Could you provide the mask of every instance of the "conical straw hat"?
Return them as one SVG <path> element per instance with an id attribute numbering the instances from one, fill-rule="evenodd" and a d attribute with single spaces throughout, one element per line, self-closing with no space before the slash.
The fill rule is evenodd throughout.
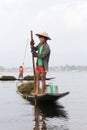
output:
<path id="1" fill-rule="evenodd" d="M 43 33 L 37 33 L 36 36 L 41 36 L 45 37 L 49 40 L 51 40 L 51 39 L 47 33 L 45 32 L 41 32 Z"/>

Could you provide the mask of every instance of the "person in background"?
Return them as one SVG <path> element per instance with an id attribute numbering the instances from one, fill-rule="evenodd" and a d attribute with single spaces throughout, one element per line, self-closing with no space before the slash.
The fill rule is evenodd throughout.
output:
<path id="1" fill-rule="evenodd" d="M 19 69 L 19 75 L 18 79 L 23 79 L 23 76 L 24 70 L 23 66 L 20 66 Z"/>
<path id="2" fill-rule="evenodd" d="M 48 35 L 47 33 L 43 32 L 44 33 L 39 33 L 35 35 L 38 36 L 40 42 L 35 48 L 34 43 L 34 41 L 32 41 L 30 42 L 32 47 L 32 52 L 35 58 L 36 57 L 37 57 L 36 68 L 35 74 L 36 80 L 35 92 L 31 94 L 34 95 L 39 95 L 39 87 L 40 83 L 39 79 L 41 78 L 42 84 L 42 89 L 41 94 L 44 94 L 46 86 L 45 79 L 46 79 L 46 75 L 48 70 L 48 66 L 50 55 L 50 48 L 47 42 L 48 40 L 52 40 L 51 39 Z"/>

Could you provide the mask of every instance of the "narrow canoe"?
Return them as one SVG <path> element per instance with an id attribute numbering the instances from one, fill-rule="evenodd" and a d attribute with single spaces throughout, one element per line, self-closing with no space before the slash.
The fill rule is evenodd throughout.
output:
<path id="1" fill-rule="evenodd" d="M 69 92 L 65 92 L 65 93 L 51 94 L 45 94 L 37 96 L 27 96 L 27 100 L 31 102 L 31 103 L 35 103 L 35 98 L 38 104 L 39 103 L 51 103 L 55 102 L 61 98 L 69 94 Z"/>

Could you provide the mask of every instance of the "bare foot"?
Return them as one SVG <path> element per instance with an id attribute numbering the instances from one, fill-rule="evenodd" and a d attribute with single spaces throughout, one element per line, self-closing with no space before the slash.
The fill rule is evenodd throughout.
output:
<path id="1" fill-rule="evenodd" d="M 45 93 L 42 91 L 41 94 L 42 95 Z"/>
<path id="2" fill-rule="evenodd" d="M 38 92 L 36 92 L 32 93 L 33 96 L 37 96 L 38 94 Z"/>
<path id="3" fill-rule="evenodd" d="M 42 93 L 38 93 L 37 96 L 43 95 L 42 94 Z"/>

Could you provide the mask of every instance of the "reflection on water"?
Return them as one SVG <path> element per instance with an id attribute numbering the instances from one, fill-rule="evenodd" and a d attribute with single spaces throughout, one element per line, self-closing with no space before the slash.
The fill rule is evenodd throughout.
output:
<path id="1" fill-rule="evenodd" d="M 58 118 L 65 119 L 63 120 L 68 120 L 68 115 L 66 111 L 65 111 L 63 106 L 59 104 L 54 103 L 52 104 L 41 105 L 37 105 L 37 99 L 35 98 L 34 113 L 34 126 L 33 130 L 49 130 L 47 129 L 52 130 L 69 130 L 68 128 L 66 129 L 65 126 L 66 128 L 65 123 L 63 127 L 63 124 L 62 127 L 59 129 L 58 125 L 58 123 L 56 127 L 56 125 L 52 126 L 52 128 L 50 127 L 49 129 L 48 127 L 46 123 L 47 123 L 47 119 L 49 118 L 53 119 L 54 118 L 56 122 L 56 118 L 58 121 Z"/>
<path id="2" fill-rule="evenodd" d="M 38 110 L 37 102 L 35 101 L 35 106 L 34 106 L 34 117 L 35 117 L 35 125 L 34 127 L 33 130 L 40 130 L 41 129 L 41 130 L 47 130 L 47 128 L 46 128 L 45 117 L 44 114 L 42 114 L 40 115 Z M 41 126 L 40 126 L 41 123 Z M 35 99 L 36 100 L 36 99 Z"/>

